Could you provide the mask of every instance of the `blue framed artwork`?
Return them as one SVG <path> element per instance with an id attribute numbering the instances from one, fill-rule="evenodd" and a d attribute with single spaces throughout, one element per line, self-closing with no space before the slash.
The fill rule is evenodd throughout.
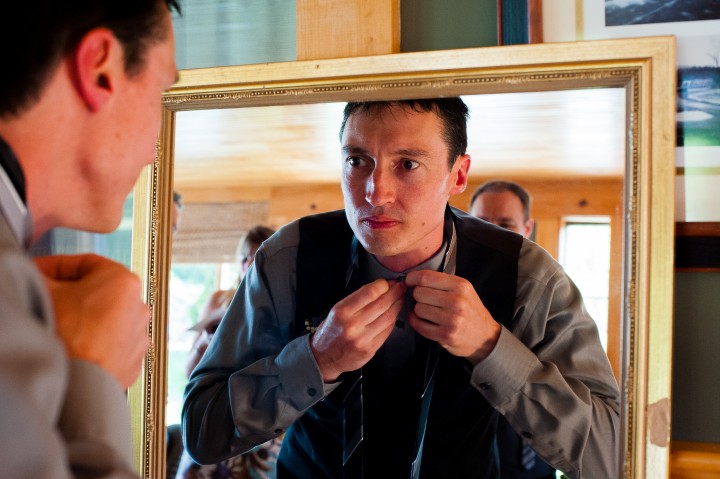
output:
<path id="1" fill-rule="evenodd" d="M 677 40 L 677 96 L 676 161 L 677 189 L 676 220 L 691 222 L 720 221 L 720 211 L 715 207 L 720 201 L 720 0 L 687 0 L 672 2 L 664 0 L 582 0 L 582 36 L 585 40 L 666 35 L 674 35 Z"/>

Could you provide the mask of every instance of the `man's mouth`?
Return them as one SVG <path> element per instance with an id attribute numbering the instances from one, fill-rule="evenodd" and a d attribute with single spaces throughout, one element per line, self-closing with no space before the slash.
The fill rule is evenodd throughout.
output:
<path id="1" fill-rule="evenodd" d="M 384 216 L 368 216 L 361 219 L 362 223 L 368 226 L 372 229 L 387 229 L 396 226 L 401 222 L 396 219 Z"/>

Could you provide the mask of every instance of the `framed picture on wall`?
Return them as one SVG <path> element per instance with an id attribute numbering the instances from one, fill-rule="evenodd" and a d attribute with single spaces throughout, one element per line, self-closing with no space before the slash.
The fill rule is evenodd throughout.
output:
<path id="1" fill-rule="evenodd" d="M 671 2 L 664 0 L 582 0 L 583 16 L 583 35 L 585 40 L 660 35 L 671 34 L 679 37 L 718 34 L 720 30 L 720 3 L 716 0 L 687 0 Z"/>
<path id="2" fill-rule="evenodd" d="M 677 145 L 676 158 L 677 180 L 677 200 L 676 211 L 677 221 L 720 221 L 720 211 L 714 206 L 720 203 L 720 0 L 685 0 L 681 2 L 669 2 L 665 0 L 582 0 L 583 38 L 587 40 L 662 35 L 674 35 L 677 39 Z"/>

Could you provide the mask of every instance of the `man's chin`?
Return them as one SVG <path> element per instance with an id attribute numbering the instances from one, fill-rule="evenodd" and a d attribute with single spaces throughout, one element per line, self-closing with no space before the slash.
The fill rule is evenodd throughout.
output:
<path id="1" fill-rule="evenodd" d="M 75 229 L 92 233 L 105 234 L 112 233 L 117 230 L 121 223 L 122 219 L 122 215 L 105 215 L 107 216 L 97 215 L 81 223 L 73 229 Z"/>
<path id="2" fill-rule="evenodd" d="M 359 240 L 364 249 L 369 253 L 375 256 L 393 256 L 397 251 L 397 245 L 393 243 L 393 236 L 389 233 L 378 232 L 371 235 L 363 235 L 363 237 L 358 237 Z"/>

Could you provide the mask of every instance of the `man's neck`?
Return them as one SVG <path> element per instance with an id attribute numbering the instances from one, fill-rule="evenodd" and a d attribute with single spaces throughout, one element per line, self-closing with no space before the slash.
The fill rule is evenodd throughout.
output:
<path id="1" fill-rule="evenodd" d="M 389 268 L 380 261 L 378 257 L 365 252 L 366 258 L 364 262 L 364 274 L 370 279 L 384 278 L 385 279 L 395 279 L 401 274 L 416 270 L 431 270 L 438 271 L 444 263 L 444 258 L 447 251 L 448 242 L 444 241 L 440 248 L 431 256 L 424 261 L 400 270 L 394 270 Z"/>

